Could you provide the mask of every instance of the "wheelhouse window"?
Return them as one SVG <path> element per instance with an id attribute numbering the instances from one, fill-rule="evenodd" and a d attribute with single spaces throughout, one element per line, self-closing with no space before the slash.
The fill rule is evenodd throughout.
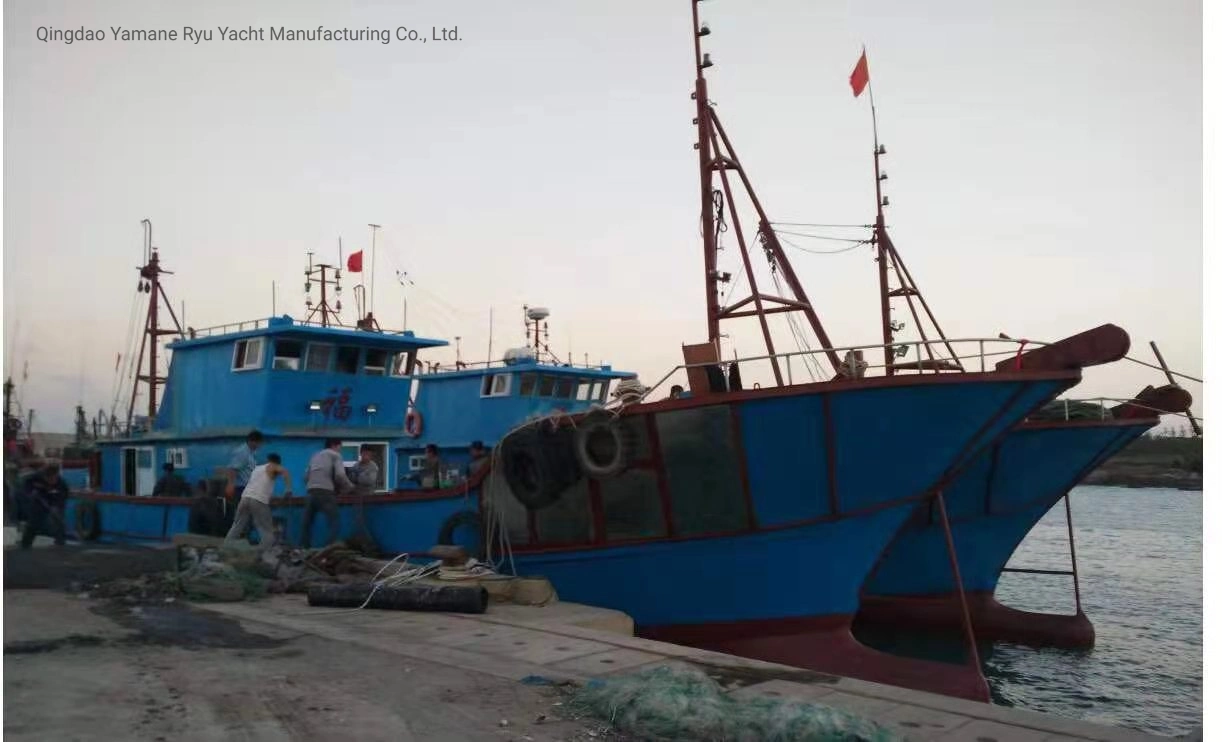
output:
<path id="1" fill-rule="evenodd" d="M 539 389 L 539 397 L 551 397 L 555 391 L 556 381 L 555 377 L 545 375 L 541 377 Z"/>
<path id="2" fill-rule="evenodd" d="M 591 385 L 588 381 L 582 381 L 577 385 L 576 396 L 576 401 L 586 401 L 590 399 Z"/>
<path id="3" fill-rule="evenodd" d="M 510 392 L 512 375 L 507 373 L 501 373 L 484 377 L 481 393 L 481 397 L 492 397 L 507 396 Z"/>
<path id="4" fill-rule="evenodd" d="M 273 362 L 273 369 L 290 370 L 299 370 L 305 348 L 303 343 L 297 340 L 277 339 L 275 342 Z"/>
<path id="5" fill-rule="evenodd" d="M 519 395 L 526 397 L 533 396 L 536 388 L 538 378 L 536 374 L 522 374 L 520 380 Z"/>
<path id="6" fill-rule="evenodd" d="M 337 349 L 335 373 L 353 374 L 357 373 L 361 353 L 361 349 L 357 347 L 342 346 Z"/>
<path id="7" fill-rule="evenodd" d="M 570 399 L 573 395 L 574 383 L 572 379 L 566 378 L 561 378 L 557 380 L 556 388 L 553 397 L 561 399 Z"/>
<path id="8" fill-rule="evenodd" d="M 595 402 L 603 402 L 605 393 L 604 384 L 602 381 L 596 381 L 592 383 L 589 399 Z"/>
<path id="9" fill-rule="evenodd" d="M 365 375 L 385 375 L 387 372 L 386 368 L 389 356 L 389 352 L 385 350 L 373 349 L 371 348 L 366 350 L 364 369 Z"/>
<path id="10" fill-rule="evenodd" d="M 328 371 L 330 367 L 331 359 L 334 350 L 334 346 L 328 344 L 312 343 L 308 346 L 306 358 L 305 370 L 310 371 Z"/>
<path id="11" fill-rule="evenodd" d="M 397 353 L 394 358 L 391 375 L 401 377 L 412 375 L 415 369 L 415 365 L 416 351 L 406 351 Z"/>
<path id="12" fill-rule="evenodd" d="M 263 337 L 240 340 L 235 343 L 232 370 L 236 371 L 253 370 L 261 367 L 263 354 Z"/>

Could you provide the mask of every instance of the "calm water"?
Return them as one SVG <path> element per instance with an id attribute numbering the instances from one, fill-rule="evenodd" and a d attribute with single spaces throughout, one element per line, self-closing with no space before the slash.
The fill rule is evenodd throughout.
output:
<path id="1" fill-rule="evenodd" d="M 1202 725 L 1202 494 L 1180 490 L 1078 487 L 1071 494 L 1083 605 L 1097 632 L 1096 646 L 1090 651 L 1039 650 L 999 643 L 986 650 L 985 669 L 997 703 L 1168 735 L 1184 734 Z M 1075 611 L 1071 576 L 1004 574 L 996 595 L 1001 602 L 1017 608 L 1064 613 Z M 1012 568 L 1070 569 L 1064 505 L 1057 505 L 1029 535 L 1011 561 Z M 898 644 L 862 638 L 879 647 L 925 657 L 939 651 L 909 642 Z"/>

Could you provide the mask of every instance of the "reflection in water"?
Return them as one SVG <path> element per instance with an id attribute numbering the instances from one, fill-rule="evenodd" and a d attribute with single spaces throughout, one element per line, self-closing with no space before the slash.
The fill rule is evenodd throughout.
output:
<path id="1" fill-rule="evenodd" d="M 1201 492 L 1105 487 L 1078 487 L 1071 494 L 1084 611 L 1093 622 L 1097 636 L 1095 648 L 1089 651 L 1035 649 L 1002 643 L 980 647 L 996 703 L 1133 728 L 1157 734 L 1183 734 L 1201 726 L 1202 642 L 1202 505 Z M 998 600 L 1015 608 L 1061 613 L 1074 613 L 1072 577 L 1007 573 L 997 591 Z M 1069 550 L 1063 505 L 1058 505 L 1039 523 L 1016 553 L 1009 566 L 1045 569 L 1069 569 Z M 962 662 L 965 656 L 962 640 L 857 633 L 860 640 L 880 649 L 922 658 Z"/>

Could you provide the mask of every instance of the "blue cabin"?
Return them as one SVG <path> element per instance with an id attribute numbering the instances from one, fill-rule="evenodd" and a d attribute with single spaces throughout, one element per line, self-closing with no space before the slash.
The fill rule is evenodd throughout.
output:
<path id="1" fill-rule="evenodd" d="M 471 441 L 482 440 L 491 448 L 507 431 L 533 417 L 557 411 L 573 414 L 605 402 L 613 379 L 634 376 L 605 366 L 587 368 L 541 362 L 532 353 L 510 351 L 502 362 L 446 369 L 420 358 L 422 351 L 447 345 L 446 341 L 417 337 L 410 331 L 392 332 L 306 324 L 285 316 L 189 333 L 166 347 L 174 352 L 159 410 L 151 425 L 135 426 L 124 437 L 101 441 L 100 491 L 149 497 L 168 462 L 191 486 L 222 475 L 232 452 L 252 429 L 264 433 L 264 443 L 256 458 L 276 451 L 300 488 L 308 459 L 329 438 L 342 438 L 345 463 L 355 464 L 362 444 L 371 447 L 380 472 L 379 492 L 412 487 L 409 476 L 420 468 L 426 444 L 437 444 L 449 472 L 464 474 Z"/>

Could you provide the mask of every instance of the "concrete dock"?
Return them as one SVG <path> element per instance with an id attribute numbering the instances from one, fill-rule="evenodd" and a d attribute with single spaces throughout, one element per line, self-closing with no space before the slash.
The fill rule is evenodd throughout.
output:
<path id="1" fill-rule="evenodd" d="M 843 678 L 633 637 L 631 620 L 620 612 L 558 602 L 542 608 L 492 603 L 484 615 L 410 613 L 366 610 L 345 613 L 308 607 L 300 596 L 283 596 L 255 602 L 212 604 L 201 607 L 239 620 L 252 627 L 260 624 L 369 648 L 409 662 L 421 659 L 509 680 L 533 676 L 582 682 L 590 678 L 637 671 L 661 664 L 690 664 L 737 688 L 731 692 L 739 696 L 759 694 L 811 701 L 859 714 L 889 727 L 910 740 L 1025 742 L 1083 740 L 1135 742 L 1166 739 L 1138 732 Z"/>
<path id="2" fill-rule="evenodd" d="M 822 674 L 634 637 L 632 619 L 620 612 L 560 602 L 540 607 L 493 601 L 482 615 L 315 608 L 299 595 L 273 596 L 253 601 L 199 604 L 167 599 L 164 604 L 131 606 L 63 591 L 81 563 L 117 576 L 141 572 L 144 562 L 172 569 L 172 551 L 152 548 L 132 561 L 125 549 L 93 546 L 5 553 L 5 739 L 331 739 L 357 735 L 372 739 L 516 739 L 538 741 L 622 737 L 595 722 L 556 718 L 553 696 L 520 681 L 531 676 L 577 682 L 664 665 L 688 665 L 707 673 L 736 697 L 763 696 L 810 701 L 854 713 L 889 727 L 907 739 L 975 742 L 1166 739 L 1133 731 Z"/>

